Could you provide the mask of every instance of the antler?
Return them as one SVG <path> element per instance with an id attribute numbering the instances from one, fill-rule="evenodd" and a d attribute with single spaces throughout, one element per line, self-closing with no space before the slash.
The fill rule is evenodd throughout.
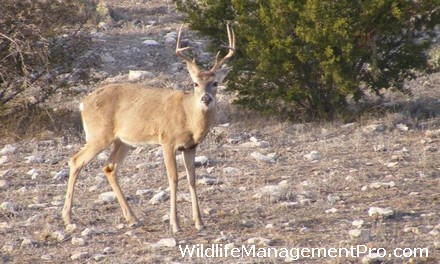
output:
<path id="1" fill-rule="evenodd" d="M 182 52 L 188 49 L 190 49 L 190 47 L 180 47 L 180 43 L 181 33 L 183 25 L 182 25 L 179 30 L 178 35 L 176 46 L 176 55 L 180 57 L 187 63 L 188 67 L 190 67 L 196 71 L 200 71 L 196 63 L 195 64 L 195 59 L 192 59 L 192 60 L 185 54 Z"/>
<path id="2" fill-rule="evenodd" d="M 233 56 L 235 52 L 235 34 L 232 28 L 232 26 L 231 28 L 228 22 L 227 25 L 227 31 L 229 43 L 229 46 L 223 46 L 228 49 L 229 49 L 229 51 L 227 55 L 219 61 L 218 60 L 218 56 L 219 58 L 220 50 L 217 54 L 215 58 L 215 63 L 211 70 L 213 72 L 219 70 L 222 64 L 223 64 Z"/>

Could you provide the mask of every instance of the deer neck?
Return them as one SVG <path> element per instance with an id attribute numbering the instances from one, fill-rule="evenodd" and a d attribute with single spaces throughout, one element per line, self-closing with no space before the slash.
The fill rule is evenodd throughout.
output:
<path id="1" fill-rule="evenodd" d="M 191 121 L 189 125 L 191 126 L 195 141 L 202 141 L 211 128 L 215 124 L 216 108 L 216 101 L 212 102 L 213 105 L 208 108 L 203 105 L 200 101 L 200 99 L 193 94 L 191 109 L 190 113 L 186 113 L 191 116 L 188 116 Z"/>

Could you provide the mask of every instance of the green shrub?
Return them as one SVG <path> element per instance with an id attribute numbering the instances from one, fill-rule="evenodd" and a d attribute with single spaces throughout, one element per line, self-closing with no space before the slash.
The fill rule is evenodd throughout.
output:
<path id="1" fill-rule="evenodd" d="M 94 9 L 93 0 L 46 0 L 42 1 L 26 0 L 3 0 L 0 7 L 0 115 L 4 115 L 28 105 L 42 102 L 50 96 L 57 88 L 62 87 L 62 83 L 56 81 L 57 75 L 68 70 L 70 64 L 81 50 L 85 44 L 77 33 L 80 29 L 89 19 Z"/>
<path id="2" fill-rule="evenodd" d="M 256 0 L 249 1 L 233 0 L 175 0 L 178 9 L 186 14 L 186 19 L 191 28 L 211 37 L 216 45 L 224 38 L 224 20 L 234 21 L 234 26 L 237 37 L 237 55 L 231 63 L 235 70 L 230 76 L 231 83 L 228 88 L 238 93 L 238 104 L 269 114 L 282 113 L 294 118 L 300 114 L 305 114 L 309 117 L 330 118 L 345 107 L 349 98 L 356 100 L 361 99 L 367 89 L 379 94 L 382 89 L 394 89 L 405 93 L 404 81 L 414 77 L 415 72 L 428 70 L 427 57 L 425 52 L 429 45 L 434 26 L 440 23 L 439 0 L 412 1 L 404 0 L 335 1 L 329 0 Z"/>

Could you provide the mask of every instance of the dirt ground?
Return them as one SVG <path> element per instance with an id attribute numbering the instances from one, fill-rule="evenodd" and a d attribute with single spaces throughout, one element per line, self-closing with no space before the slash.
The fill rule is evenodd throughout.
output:
<path id="1" fill-rule="evenodd" d="M 414 93 L 414 97 L 390 94 L 376 108 L 353 123 L 329 122 L 299 124 L 260 117 L 227 105 L 231 95 L 220 94 L 221 108 L 218 124 L 199 147 L 197 155 L 207 157 L 207 163 L 197 167 L 199 200 L 206 228 L 200 232 L 195 229 L 192 220 L 188 186 L 182 163 L 179 163 L 178 213 L 182 231 L 173 235 L 168 224 L 169 202 L 166 198 L 168 183 L 160 149 L 156 146 L 137 148 L 130 152 L 120 172 L 120 184 L 134 212 L 144 225 L 134 228 L 127 227 L 119 205 L 114 199 L 105 200 L 103 194 L 112 190 L 101 170 L 109 150 L 100 155 L 81 174 L 76 185 L 73 209 L 73 225 L 66 228 L 61 218 L 68 173 L 68 159 L 84 145 L 84 136 L 78 125 L 59 134 L 48 131 L 23 140 L 0 139 L 0 263 L 440 263 L 440 109 L 440 74 L 432 74 L 408 83 Z M 85 56 L 97 64 L 90 74 L 95 81 L 85 83 L 80 81 L 68 92 L 62 91 L 50 102 L 58 112 L 67 109 L 77 117 L 79 100 L 103 82 L 128 80 L 128 70 L 146 70 L 154 77 L 137 81 L 153 86 L 176 89 L 189 89 L 190 81 L 184 65 L 174 54 L 174 44 L 166 41 L 166 34 L 177 31 L 183 17 L 175 11 L 171 0 L 109 1 L 114 22 L 104 25 L 92 35 L 93 45 Z M 185 37 L 200 56 L 208 62 L 214 55 L 202 53 L 207 41 L 186 29 Z M 151 205 L 151 199 L 158 193 L 164 194 L 164 200 Z M 195 246 L 194 256 L 182 255 L 182 250 Z M 145 40 L 156 40 L 158 45 L 146 45 Z"/>

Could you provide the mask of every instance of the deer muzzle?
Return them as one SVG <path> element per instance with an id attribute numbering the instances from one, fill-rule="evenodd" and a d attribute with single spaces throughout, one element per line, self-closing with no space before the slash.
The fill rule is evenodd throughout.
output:
<path id="1" fill-rule="evenodd" d="M 209 105 L 213 100 L 214 99 L 210 96 L 212 95 L 206 94 L 204 94 L 201 99 L 201 100 L 206 106 L 210 106 Z"/>

